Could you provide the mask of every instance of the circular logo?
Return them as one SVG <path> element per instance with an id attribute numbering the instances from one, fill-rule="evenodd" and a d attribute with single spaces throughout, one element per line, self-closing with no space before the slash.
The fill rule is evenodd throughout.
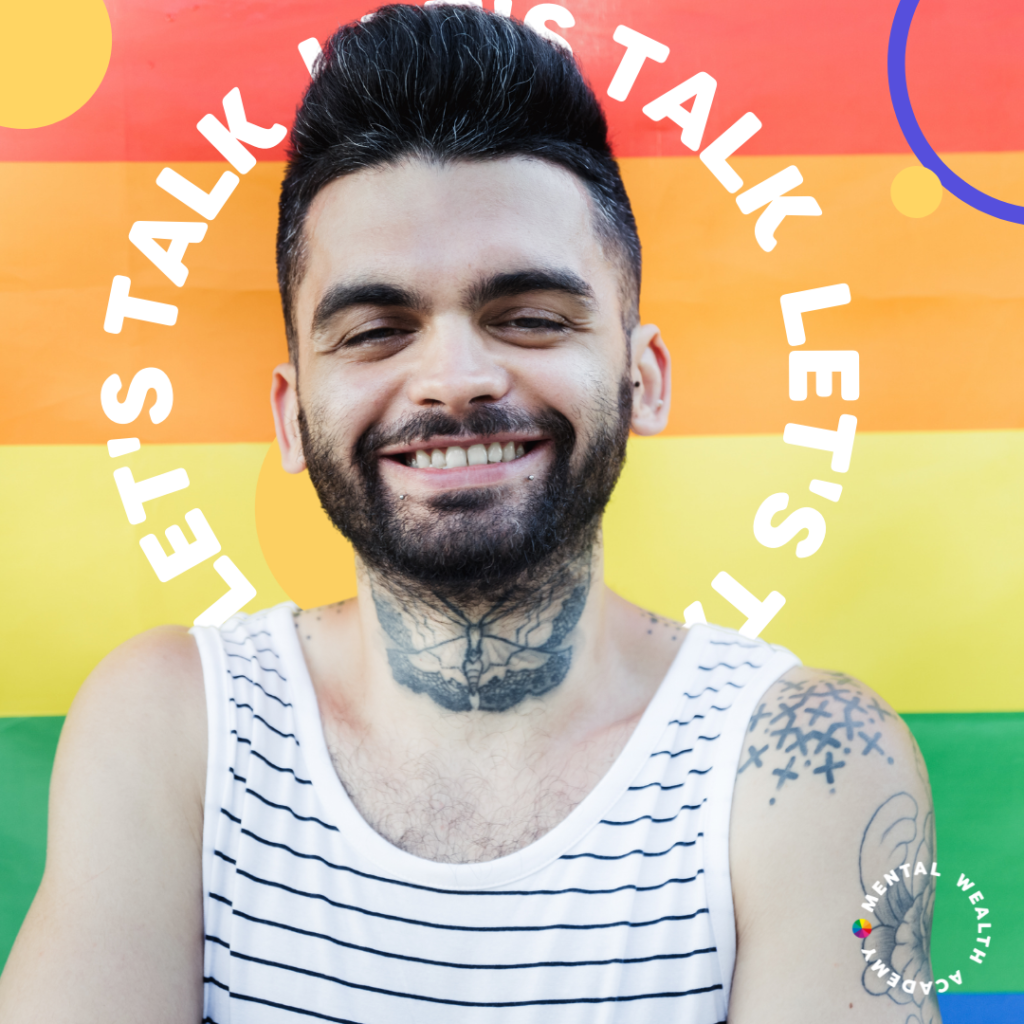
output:
<path id="1" fill-rule="evenodd" d="M 872 925 L 867 919 L 858 919 L 854 921 L 852 928 L 853 934 L 859 938 L 866 938 L 872 932 Z"/>
<path id="2" fill-rule="evenodd" d="M 889 40 L 887 59 L 890 94 L 894 111 L 905 138 L 924 168 L 934 173 L 944 188 L 963 202 L 988 215 L 1018 224 L 1024 223 L 1024 207 L 997 199 L 973 187 L 952 171 L 937 154 L 926 138 L 917 121 L 909 96 L 906 73 L 906 53 L 910 27 L 920 0 L 900 0 L 894 19 Z M 910 216 L 922 216 L 911 212 Z"/>

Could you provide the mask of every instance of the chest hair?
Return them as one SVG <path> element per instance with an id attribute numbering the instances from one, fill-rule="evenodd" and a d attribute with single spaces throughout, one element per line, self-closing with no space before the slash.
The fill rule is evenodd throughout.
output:
<path id="1" fill-rule="evenodd" d="M 330 743 L 329 748 L 336 772 L 359 813 L 374 830 L 398 848 L 425 859 L 449 863 L 484 862 L 508 855 L 533 843 L 558 825 L 590 792 L 621 750 L 624 739 L 616 735 L 611 742 L 592 743 L 574 752 L 561 766 L 553 767 L 536 758 L 532 763 L 514 763 L 495 753 L 456 765 L 434 752 L 401 759 L 373 759 L 364 751 Z"/>

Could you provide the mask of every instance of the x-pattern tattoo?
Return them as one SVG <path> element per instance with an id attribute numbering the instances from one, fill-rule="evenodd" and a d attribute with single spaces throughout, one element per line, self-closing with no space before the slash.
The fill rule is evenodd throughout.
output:
<path id="1" fill-rule="evenodd" d="M 410 604 L 401 604 L 375 587 L 373 593 L 378 619 L 390 643 L 386 652 L 395 681 L 417 693 L 424 693 L 441 706 L 452 711 L 506 711 L 530 696 L 541 696 L 563 681 L 571 665 L 572 647 L 564 642 L 581 617 L 589 589 L 589 566 L 570 580 L 547 586 L 531 594 L 529 602 L 501 600 L 478 613 L 466 611 L 443 597 L 429 610 Z"/>
<path id="2" fill-rule="evenodd" d="M 795 761 L 795 756 L 791 756 L 787 764 L 784 768 L 777 768 L 773 770 L 772 774 L 778 776 L 779 778 L 776 788 L 781 789 L 784 783 L 789 779 L 795 779 L 799 777 L 797 772 L 790 771 Z"/>
<path id="3" fill-rule="evenodd" d="M 874 710 L 875 713 L 879 716 L 879 720 L 883 722 L 885 718 L 892 717 L 892 712 L 889 711 L 881 707 L 878 703 L 876 698 L 872 698 L 869 708 Z"/>
<path id="4" fill-rule="evenodd" d="M 824 764 L 812 770 L 814 774 L 825 774 L 829 785 L 834 783 L 833 771 L 845 766 L 845 761 L 833 761 L 833 756 L 831 750 L 826 752 L 826 758 Z"/>
<path id="5" fill-rule="evenodd" d="M 757 725 L 758 725 L 762 718 L 771 717 L 771 713 L 764 710 L 766 704 L 762 703 L 756 713 L 751 718 L 748 731 L 752 733 Z"/>
<path id="6" fill-rule="evenodd" d="M 803 708 L 803 712 L 811 715 L 810 725 L 813 727 L 816 723 L 818 717 L 832 717 L 832 712 L 825 710 L 827 706 L 827 701 L 823 701 L 821 705 L 817 708 Z"/>
<path id="7" fill-rule="evenodd" d="M 838 770 L 849 764 L 838 758 L 855 752 L 852 746 L 858 736 L 864 747 L 855 753 L 865 757 L 874 753 L 893 763 L 882 745 L 885 720 L 893 717 L 893 712 L 885 708 L 874 698 L 866 705 L 856 683 L 847 676 L 837 674 L 822 679 L 783 679 L 772 689 L 776 699 L 761 702 L 750 718 L 747 733 L 751 740 L 759 739 L 763 746 L 755 742 L 747 747 L 747 758 L 737 772 L 767 766 L 776 780 L 775 791 L 798 780 L 801 775 L 817 776 L 831 788 L 836 784 Z M 771 748 L 790 756 L 785 766 L 781 767 L 781 758 L 764 757 Z M 797 764 L 798 757 L 803 759 L 801 769 Z"/>
<path id="8" fill-rule="evenodd" d="M 741 773 L 753 763 L 758 767 L 762 767 L 763 763 L 760 758 L 768 749 L 768 744 L 759 749 L 753 746 L 748 746 L 748 759 L 738 770 L 738 774 Z"/>
<path id="9" fill-rule="evenodd" d="M 880 731 L 876 732 L 874 736 L 870 738 L 862 730 L 857 734 L 867 744 L 861 754 L 866 754 L 873 750 L 877 750 L 882 756 L 885 753 L 877 742 L 882 735 Z"/>
<path id="10" fill-rule="evenodd" d="M 842 746 L 841 742 L 832 735 L 833 731 L 840 726 L 840 723 L 832 723 L 826 733 L 816 730 L 808 733 L 808 737 L 816 740 L 818 744 L 814 752 L 815 755 L 819 755 L 824 747 L 834 747 L 838 749 Z"/>

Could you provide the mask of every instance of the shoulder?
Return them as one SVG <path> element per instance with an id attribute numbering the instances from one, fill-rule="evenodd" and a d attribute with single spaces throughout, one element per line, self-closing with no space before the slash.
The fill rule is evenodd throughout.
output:
<path id="1" fill-rule="evenodd" d="M 808 784 L 833 797 L 863 783 L 899 778 L 906 772 L 927 785 L 925 769 L 909 729 L 888 702 L 866 684 L 845 674 L 797 666 L 787 671 L 765 691 L 747 724 L 738 770 L 737 795 L 743 798 L 743 809 L 750 810 L 750 801 L 770 792 L 766 799 L 769 807 L 790 805 Z"/>
<path id="2" fill-rule="evenodd" d="M 181 627 L 163 627 L 132 638 L 102 660 L 76 695 L 62 731 L 51 779 L 46 864 L 42 882 L 8 960 L 0 986 L 0 1015 L 13 1022 L 64 1019 L 74 1006 L 82 1019 L 111 1021 L 196 1019 L 201 1004 L 202 950 L 201 856 L 206 756 L 206 720 L 202 668 L 195 640 Z"/>
<path id="3" fill-rule="evenodd" d="M 174 813 L 176 820 L 187 821 L 191 831 L 201 828 L 206 766 L 206 715 L 202 665 L 195 640 L 183 627 L 167 626 L 150 630 L 126 641 L 103 659 L 85 681 L 71 705 L 59 740 L 51 784 L 51 833 L 48 845 L 48 865 L 58 863 L 61 850 L 72 851 L 91 828 L 89 808 L 117 804 L 124 810 L 145 807 L 147 819 L 151 813 Z M 146 834 L 136 829 L 124 838 L 128 843 L 145 843 Z"/>
<path id="4" fill-rule="evenodd" d="M 183 626 L 165 626 L 152 629 L 127 640 L 103 659 L 86 680 L 73 701 L 60 742 L 65 749 L 73 745 L 75 753 L 94 744 L 153 752 L 162 749 L 176 749 L 180 765 L 186 755 L 205 750 L 205 698 L 202 666 L 196 641 Z M 61 751 L 66 757 L 72 750 Z"/>
<path id="5" fill-rule="evenodd" d="M 757 1003 L 785 972 L 783 950 L 799 948 L 807 970 L 798 990 L 779 989 L 788 1008 L 779 1020 L 819 1019 L 852 1002 L 869 1008 L 869 1020 L 888 1020 L 900 1003 L 915 1002 L 925 1023 L 934 1009 L 918 984 L 932 981 L 927 954 L 934 880 L 909 875 L 930 871 L 934 855 L 934 825 L 927 771 L 910 730 L 891 706 L 869 686 L 844 674 L 798 667 L 787 672 L 766 691 L 747 724 L 739 761 L 730 832 L 730 859 L 738 943 L 732 1020 L 757 1019 Z M 860 942 L 851 934 L 851 922 L 864 916 L 865 888 L 902 865 L 907 879 L 887 948 L 889 957 L 898 961 L 894 935 L 901 923 L 912 925 L 901 934 L 917 942 L 903 979 L 916 985 L 898 990 L 867 980 Z"/>
<path id="6" fill-rule="evenodd" d="M 206 714 L 202 664 L 196 642 L 183 626 L 162 626 L 132 637 L 105 657 L 85 681 L 69 709 L 58 747 L 51 789 L 51 810 L 59 832 L 60 821 L 77 819 L 74 808 L 117 795 L 128 802 L 142 800 L 172 804 L 194 822 L 201 824 L 206 766 Z"/>

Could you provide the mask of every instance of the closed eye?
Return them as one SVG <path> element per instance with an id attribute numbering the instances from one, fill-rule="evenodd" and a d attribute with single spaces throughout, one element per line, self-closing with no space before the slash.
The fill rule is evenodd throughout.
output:
<path id="1" fill-rule="evenodd" d="M 386 341 L 403 341 L 412 331 L 391 326 L 382 326 L 357 333 L 344 339 L 341 343 L 341 347 L 350 347 Z"/>
<path id="2" fill-rule="evenodd" d="M 559 330 L 557 331 L 568 330 L 567 325 L 560 321 L 537 317 L 522 317 L 507 321 L 498 326 L 509 327 L 520 330 Z"/>

